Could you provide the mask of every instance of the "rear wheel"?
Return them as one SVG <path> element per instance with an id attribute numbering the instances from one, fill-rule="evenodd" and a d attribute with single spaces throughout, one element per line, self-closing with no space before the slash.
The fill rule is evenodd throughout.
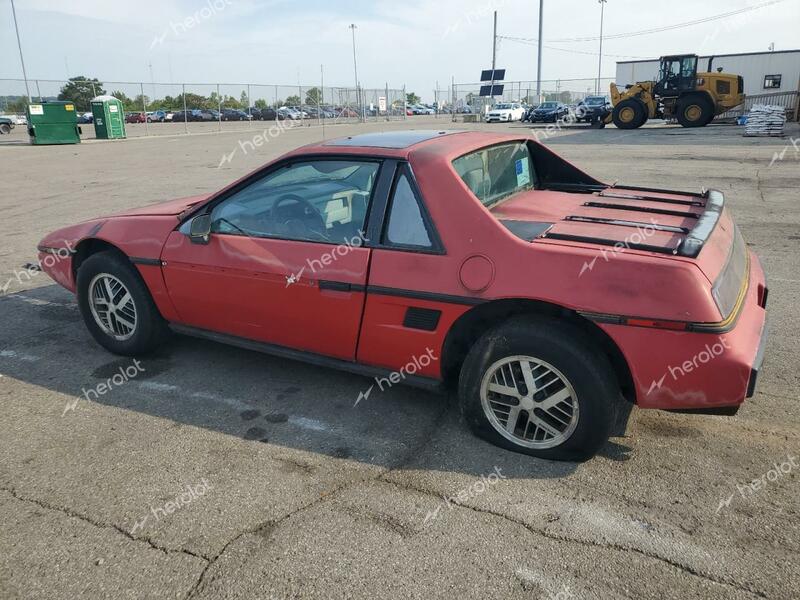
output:
<path id="1" fill-rule="evenodd" d="M 647 121 L 647 112 L 643 103 L 636 99 L 630 98 L 620 102 L 613 108 L 612 119 L 616 127 L 620 129 L 634 129 L 642 126 Z"/>
<path id="2" fill-rule="evenodd" d="M 11 128 L 9 124 L 5 123 L 1 124 L 0 125 L 0 134 L 8 134 L 11 132 Z"/>
<path id="3" fill-rule="evenodd" d="M 462 367 L 459 383 L 459 395 L 462 412 L 473 430 L 478 436 L 507 449 L 547 459 L 560 460 L 584 460 L 592 457 L 607 440 L 616 417 L 621 395 L 616 379 L 607 360 L 584 341 L 585 337 L 575 325 L 545 317 L 528 316 L 513 318 L 482 336 L 470 351 Z"/>
<path id="4" fill-rule="evenodd" d="M 140 275 L 127 259 L 114 252 L 101 252 L 91 256 L 83 262 L 78 271 L 77 282 L 77 293 L 79 309 L 89 331 L 98 343 L 115 354 L 135 356 L 152 351 L 168 337 L 168 327 L 158 311 L 147 288 Z"/>
<path id="5" fill-rule="evenodd" d="M 676 117 L 680 125 L 684 127 L 701 127 L 706 125 L 714 118 L 714 109 L 712 103 L 707 97 L 699 95 L 693 95 L 681 99 L 677 102 L 676 109 Z"/>

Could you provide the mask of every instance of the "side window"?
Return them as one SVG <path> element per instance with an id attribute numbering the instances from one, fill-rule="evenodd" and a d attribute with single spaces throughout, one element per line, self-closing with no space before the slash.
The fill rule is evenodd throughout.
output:
<path id="1" fill-rule="evenodd" d="M 334 160 L 318 160 L 293 163 L 270 174 L 239 191 L 216 206 L 211 213 L 212 233 L 295 240 L 340 243 L 362 238 L 368 205 L 379 167 L 378 162 Z"/>
<path id="2" fill-rule="evenodd" d="M 395 183 L 390 205 L 388 222 L 383 237 L 382 244 L 429 249 L 434 247 L 431 234 L 426 223 L 423 211 L 413 190 L 407 172 L 401 172 Z"/>

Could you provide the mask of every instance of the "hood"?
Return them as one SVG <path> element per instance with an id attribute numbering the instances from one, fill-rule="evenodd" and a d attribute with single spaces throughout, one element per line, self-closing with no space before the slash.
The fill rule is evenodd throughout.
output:
<path id="1" fill-rule="evenodd" d="M 111 215 L 114 217 L 137 216 L 161 216 L 178 215 L 187 209 L 210 198 L 212 194 L 204 194 L 157 203 Z"/>
<path id="2" fill-rule="evenodd" d="M 616 187 L 609 187 L 599 192 L 587 194 L 545 190 L 535 190 L 519 194 L 492 208 L 490 212 L 514 234 L 530 241 L 537 239 L 560 243 L 572 243 L 617 252 L 642 252 L 667 258 L 695 261 L 712 283 L 728 259 L 736 228 L 724 207 L 724 200 L 720 192 L 713 191 L 702 194 L 695 194 Z M 528 231 L 528 236 L 519 235 L 519 231 Z"/>

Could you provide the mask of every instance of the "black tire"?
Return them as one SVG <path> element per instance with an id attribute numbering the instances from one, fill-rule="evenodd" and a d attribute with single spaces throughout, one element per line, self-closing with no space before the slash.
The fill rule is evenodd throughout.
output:
<path id="1" fill-rule="evenodd" d="M 645 106 L 640 100 L 633 98 L 629 98 L 618 103 L 614 108 L 612 114 L 612 119 L 616 127 L 620 129 L 634 129 L 642 126 L 647 120 L 647 111 Z"/>
<path id="2" fill-rule="evenodd" d="M 484 334 L 470 350 L 462 367 L 459 380 L 459 399 L 462 412 L 474 433 L 492 443 L 506 449 L 550 460 L 582 461 L 591 458 L 608 440 L 620 406 L 623 401 L 617 381 L 608 360 L 586 341 L 586 335 L 576 325 L 544 316 L 521 316 L 512 318 Z M 519 432 L 524 436 L 529 432 L 526 424 L 524 431 L 515 426 L 514 433 L 501 434 L 500 429 L 507 429 L 495 414 L 494 420 L 485 410 L 481 393 L 484 379 L 490 377 L 489 369 L 504 359 L 519 356 L 530 357 L 553 368 L 550 374 L 563 377 L 560 382 L 548 380 L 547 388 L 554 391 L 559 386 L 568 393 L 568 409 L 574 418 L 567 417 L 571 427 L 564 427 L 564 440 L 551 439 L 552 447 L 541 447 L 545 434 L 540 442 L 521 443 Z M 521 394 L 526 388 L 518 373 L 513 387 Z M 521 410 L 515 423 L 527 422 L 527 411 Z M 555 396 L 552 394 L 530 399 L 535 403 Z M 533 433 L 534 441 L 539 432 L 538 425 Z M 535 413 L 536 403 L 532 412 L 541 418 L 542 411 Z M 552 417 L 547 417 L 548 424 L 553 425 Z M 572 387 L 572 394 L 565 383 Z"/>
<path id="3" fill-rule="evenodd" d="M 124 257 L 112 250 L 92 255 L 81 264 L 77 276 L 77 296 L 80 312 L 90 333 L 99 344 L 114 354 L 129 356 L 137 356 L 149 353 L 168 339 L 170 330 L 154 303 L 147 287 L 135 267 Z M 126 340 L 117 339 L 103 329 L 94 315 L 91 305 L 89 288 L 95 278 L 103 274 L 110 275 L 117 279 L 129 292 L 135 308 L 135 328 Z"/>
<path id="4" fill-rule="evenodd" d="M 10 134 L 11 130 L 11 128 L 9 124 L 3 123 L 4 124 L 0 124 L 0 134 Z"/>
<path id="5" fill-rule="evenodd" d="M 680 125 L 684 127 L 702 127 L 707 125 L 714 117 L 714 108 L 712 102 L 706 96 L 700 95 L 692 95 L 679 99 L 676 105 L 676 117 Z"/>

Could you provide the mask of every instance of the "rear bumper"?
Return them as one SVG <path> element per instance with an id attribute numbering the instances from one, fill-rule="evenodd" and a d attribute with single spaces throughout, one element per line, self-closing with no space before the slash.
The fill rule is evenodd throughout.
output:
<path id="1" fill-rule="evenodd" d="M 609 324 L 600 325 L 618 345 L 627 361 L 632 375 L 637 404 L 644 408 L 671 409 L 707 409 L 738 406 L 754 394 L 757 378 L 763 363 L 767 333 L 766 322 L 766 307 L 767 291 L 764 274 L 758 258 L 751 253 L 750 279 L 745 299 L 738 317 L 731 328 L 723 332 L 709 333 L 674 331 Z"/>

